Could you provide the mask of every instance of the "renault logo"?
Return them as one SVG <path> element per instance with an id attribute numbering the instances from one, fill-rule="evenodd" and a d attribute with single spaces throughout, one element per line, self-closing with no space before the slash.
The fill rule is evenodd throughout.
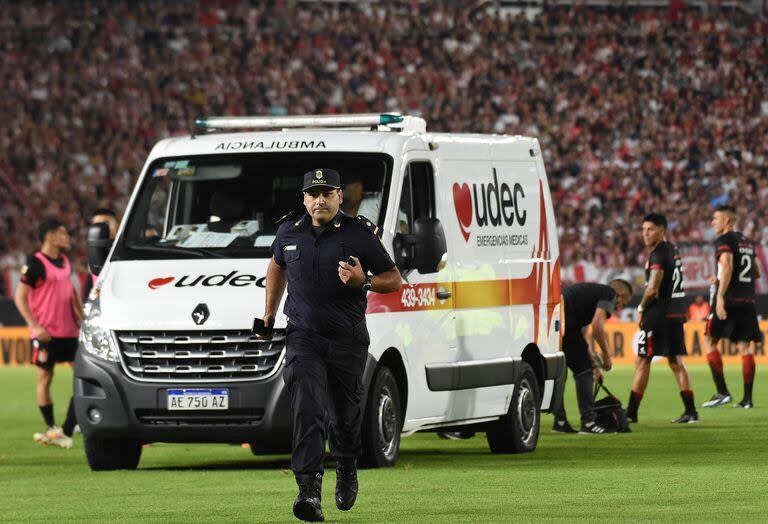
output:
<path id="1" fill-rule="evenodd" d="M 201 303 L 196 306 L 192 313 L 192 318 L 196 325 L 201 325 L 205 323 L 210 316 L 210 312 L 208 307 L 205 303 Z"/>

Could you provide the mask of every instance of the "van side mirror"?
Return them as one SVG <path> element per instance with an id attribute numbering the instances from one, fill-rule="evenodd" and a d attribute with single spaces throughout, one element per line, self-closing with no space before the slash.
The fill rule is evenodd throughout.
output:
<path id="1" fill-rule="evenodd" d="M 447 251 L 445 235 L 440 221 L 435 218 L 420 218 L 415 220 L 413 234 L 396 234 L 393 244 L 396 264 L 401 271 L 415 269 L 424 274 L 437 272 L 443 256 Z"/>
<path id="2" fill-rule="evenodd" d="M 106 261 L 112 242 L 110 237 L 108 224 L 104 223 L 94 224 L 89 226 L 87 232 L 87 260 L 90 271 L 95 275 L 99 275 Z"/>

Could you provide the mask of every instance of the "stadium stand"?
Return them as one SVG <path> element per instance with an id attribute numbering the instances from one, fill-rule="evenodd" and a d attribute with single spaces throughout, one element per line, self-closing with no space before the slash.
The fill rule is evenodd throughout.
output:
<path id="1" fill-rule="evenodd" d="M 674 242 L 697 245 L 713 238 L 709 222 L 712 206 L 729 202 L 747 219 L 739 226 L 750 239 L 768 245 L 768 98 L 768 25 L 753 13 L 739 9 L 691 9 L 674 0 L 664 7 L 612 8 L 545 4 L 538 16 L 503 16 L 481 2 L 470 9 L 461 2 L 244 2 L 202 0 L 196 3 L 153 1 L 10 3 L 0 13 L 0 73 L 4 94 L 0 102 L 0 270 L 16 270 L 34 247 L 35 218 L 55 214 L 75 232 L 75 258 L 83 271 L 83 233 L 89 213 L 98 206 L 123 210 L 148 149 L 160 138 L 189 132 L 193 118 L 203 114 L 313 114 L 396 110 L 424 116 L 431 130 L 532 134 L 541 139 L 556 201 L 564 266 L 617 269 L 641 264 L 637 220 L 650 209 L 668 214 Z M 5 288 L 12 285 L 13 276 L 4 275 Z"/>

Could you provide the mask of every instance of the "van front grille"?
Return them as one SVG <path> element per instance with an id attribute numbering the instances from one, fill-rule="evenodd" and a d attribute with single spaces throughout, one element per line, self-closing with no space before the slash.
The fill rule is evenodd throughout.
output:
<path id="1" fill-rule="evenodd" d="M 126 373 L 135 380 L 153 382 L 176 382 L 191 383 L 214 382 L 219 383 L 267 379 L 274 375 L 283 359 L 285 348 L 285 334 L 283 330 L 276 330 L 271 340 L 259 340 L 249 330 L 236 331 L 211 331 L 181 332 L 174 331 L 140 332 L 115 332 L 120 352 L 121 362 Z"/>
<path id="2" fill-rule="evenodd" d="M 264 417 L 264 409 L 230 409 L 223 413 L 211 412 L 176 412 L 165 410 L 154 410 L 144 409 L 135 411 L 136 416 L 140 422 L 147 425 L 162 426 L 226 425 L 259 425 Z"/>

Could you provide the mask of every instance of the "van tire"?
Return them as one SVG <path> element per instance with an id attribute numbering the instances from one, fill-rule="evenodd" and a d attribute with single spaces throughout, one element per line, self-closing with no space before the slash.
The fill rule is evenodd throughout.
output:
<path id="1" fill-rule="evenodd" d="M 397 381 L 394 375 L 387 366 L 380 366 L 377 370 L 371 383 L 361 429 L 363 451 L 362 449 L 361 465 L 369 467 L 391 467 L 395 465 L 398 458 L 401 433 L 403 423 L 400 396 Z"/>
<path id="2" fill-rule="evenodd" d="M 142 451 L 142 445 L 140 441 L 131 439 L 121 439 L 106 439 L 102 440 L 90 439 L 84 439 L 84 446 L 88 463 L 92 471 L 129 470 L 135 470 L 139 463 Z"/>
<path id="3" fill-rule="evenodd" d="M 492 425 L 487 432 L 487 439 L 491 452 L 507 454 L 533 452 L 536 448 L 539 434 L 541 413 L 540 408 L 541 404 L 538 385 L 535 373 L 527 362 L 523 362 L 519 382 L 516 386 L 510 405 L 508 413 Z"/>

